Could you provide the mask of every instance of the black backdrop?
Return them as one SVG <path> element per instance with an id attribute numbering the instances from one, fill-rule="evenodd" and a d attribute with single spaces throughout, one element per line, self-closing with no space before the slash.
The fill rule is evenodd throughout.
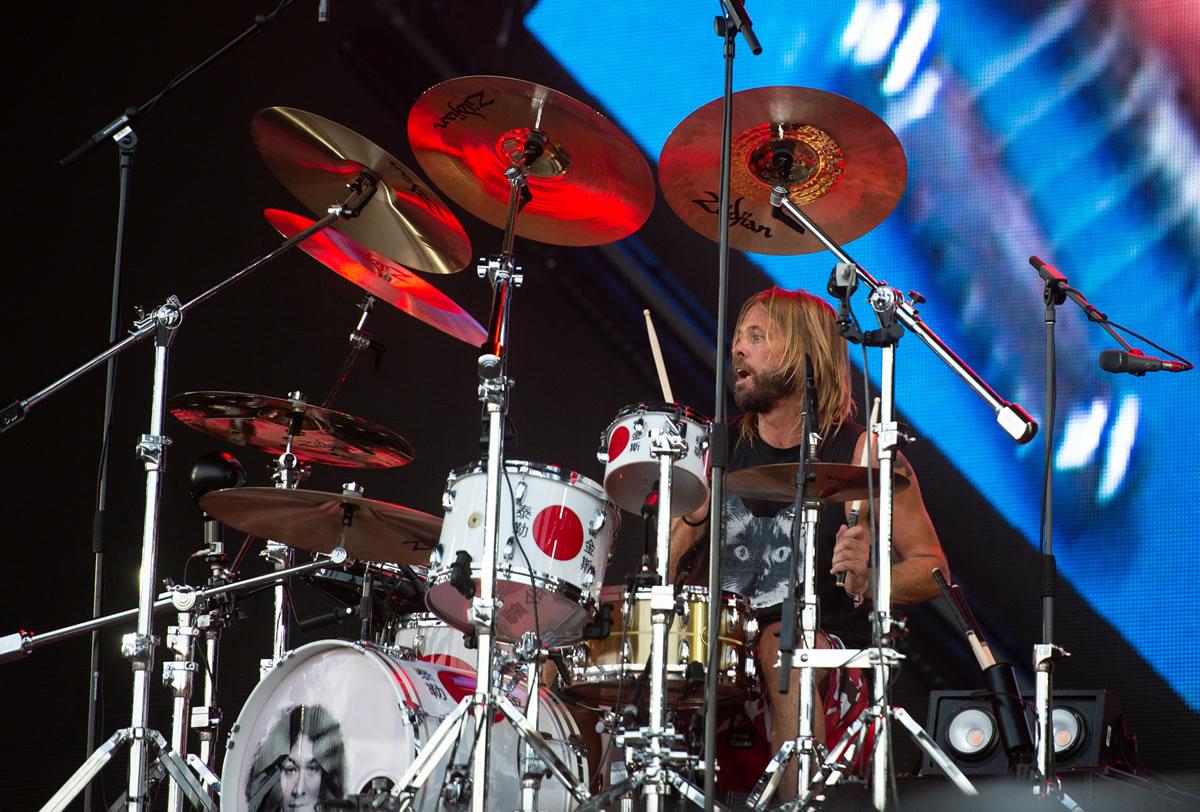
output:
<path id="1" fill-rule="evenodd" d="M 140 137 L 130 199 L 120 324 L 129 327 L 134 304 L 154 306 L 170 293 L 189 298 L 269 249 L 277 239 L 260 214 L 264 207 L 302 210 L 266 169 L 251 145 L 249 123 L 256 110 L 277 104 L 311 110 L 361 132 L 415 168 L 404 139 L 406 108 L 425 87 L 455 74 L 494 73 L 532 79 L 587 99 L 519 27 L 523 4 L 335 2 L 331 24 L 316 24 L 316 2 L 296 3 L 267 28 L 162 101 L 136 131 Z M 141 102 L 271 7 L 271 3 L 87 4 L 56 18 L 24 7 L 6 10 L 8 227 L 0 347 L 4 400 L 28 396 L 106 346 L 116 203 L 117 151 L 107 142 L 69 169 L 56 160 L 129 105 Z M 515 299 L 512 368 L 518 458 L 555 463 L 600 479 L 596 438 L 623 404 L 655 396 L 656 387 L 639 320 L 646 299 L 631 290 L 602 251 L 521 244 L 527 283 Z M 87 618 L 91 606 L 92 538 L 104 375 L 94 372 L 44 401 L 0 440 L 5 468 L 2 509 L 8 558 L 0 585 L 0 633 L 49 630 Z M 173 347 L 168 392 L 226 389 L 281 396 L 297 388 L 319 401 L 335 378 L 357 316 L 358 290 L 297 252 L 279 260 L 188 315 Z M 387 348 L 380 371 L 361 361 L 335 406 L 400 432 L 417 447 L 416 462 L 380 473 L 317 469 L 307 487 L 332 490 L 351 477 L 365 485 L 367 495 L 437 514 L 446 473 L 478 456 L 479 421 L 473 349 L 382 305 L 368 327 Z M 908 451 L 926 484 L 926 500 L 955 570 L 999 650 L 1028 670 L 1029 646 L 1039 637 L 1033 551 L 927 443 Z M 25 661 L 0 666 L 2 807 L 25 810 L 42 803 L 84 758 L 88 645 L 85 637 L 39 649 Z M 1060 596 L 1058 632 L 1076 655 L 1058 671 L 1063 687 L 1110 688 L 1120 694 L 1148 766 L 1167 772 L 1190 769 L 1189 748 L 1200 742 L 1198 720 L 1113 631 L 1067 587 Z M 151 348 L 146 344 L 121 357 L 112 430 L 104 610 L 134 606 L 143 508 L 143 473 L 132 446 L 147 427 Z M 662 258 L 659 287 L 688 306 L 700 332 L 712 331 L 716 248 L 679 224 L 661 200 L 639 238 Z M 170 446 L 163 495 L 159 575 L 181 580 L 185 559 L 201 542 L 200 516 L 187 495 L 191 461 L 222 446 L 169 420 Z M 922 722 L 930 687 L 976 687 L 978 679 L 957 637 L 935 610 L 912 611 L 913 639 L 897 698 Z M 225 634 L 221 697 L 228 727 L 257 678 L 257 660 L 269 650 L 270 598 L 266 593 L 244 601 L 249 618 Z M 711 414 L 710 360 L 685 350 L 683 337 L 661 327 L 679 399 Z M 116 648 L 123 629 L 105 634 L 102 739 L 129 722 L 130 675 Z M 483 321 L 491 291 L 470 269 L 430 281 Z M 619 539 L 609 580 L 619 580 L 641 548 L 631 519 Z M 479 256 L 498 248 L 498 232 L 456 208 Z M 152 726 L 168 732 L 170 702 L 157 665 L 151 679 Z M 760 274 L 734 259 L 731 302 L 766 284 Z M 235 449 L 253 484 L 267 484 L 266 456 Z M 328 609 L 328 599 L 301 586 L 295 591 L 300 616 Z M 103 792 L 110 802 L 126 783 L 123 759 L 106 769 Z M 324 628 L 299 637 L 354 636 L 352 629 Z M 265 562 L 251 556 L 246 572 L 265 572 Z"/>

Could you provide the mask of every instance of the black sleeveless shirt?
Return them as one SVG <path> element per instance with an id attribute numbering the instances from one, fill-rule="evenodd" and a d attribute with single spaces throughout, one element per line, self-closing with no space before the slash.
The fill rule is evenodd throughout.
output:
<path id="1" fill-rule="evenodd" d="M 746 596 L 762 624 L 779 619 L 781 606 L 790 588 L 792 504 L 743 498 L 726 493 L 722 536 L 722 589 Z M 849 646 L 869 645 L 868 609 L 866 605 L 855 608 L 852 599 L 836 582 L 830 571 L 837 530 L 845 521 L 844 503 L 829 502 L 822 511 L 817 528 L 817 564 L 816 583 L 820 612 L 820 628 L 837 635 Z M 758 437 L 748 440 L 741 437 L 741 416 L 729 420 L 731 449 L 729 472 L 749 467 L 799 461 L 800 447 L 774 448 Z M 865 427 L 849 421 L 818 447 L 818 461 L 844 463 L 852 462 L 856 443 Z"/>

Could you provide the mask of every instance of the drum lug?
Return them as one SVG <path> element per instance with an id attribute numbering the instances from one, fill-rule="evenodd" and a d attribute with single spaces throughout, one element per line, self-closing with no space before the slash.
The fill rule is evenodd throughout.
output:
<path id="1" fill-rule="evenodd" d="M 596 534 L 605 526 L 607 519 L 605 508 L 603 504 L 595 513 L 589 525 L 592 533 Z"/>
<path id="2" fill-rule="evenodd" d="M 523 479 L 517 482 L 517 484 L 514 489 L 514 498 L 516 503 L 523 504 L 524 502 L 527 489 L 527 482 Z"/>
<path id="3" fill-rule="evenodd" d="M 455 500 L 456 494 L 455 490 L 449 488 L 443 493 L 442 502 L 442 507 L 445 512 L 450 512 L 453 508 Z"/>
<path id="4" fill-rule="evenodd" d="M 444 549 L 442 545 L 439 542 L 433 549 L 430 554 L 430 561 L 429 565 L 432 570 L 440 569 L 442 565 Z"/>

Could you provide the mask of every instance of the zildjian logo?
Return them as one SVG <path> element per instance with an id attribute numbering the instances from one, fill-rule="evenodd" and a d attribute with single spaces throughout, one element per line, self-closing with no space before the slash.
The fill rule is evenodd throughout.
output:
<path id="1" fill-rule="evenodd" d="M 741 207 L 744 197 L 739 197 L 731 202 L 728 213 L 730 226 L 739 226 L 755 233 L 760 233 L 766 238 L 770 240 L 773 236 L 770 226 L 758 224 L 749 211 L 743 211 Z M 716 215 L 719 210 L 719 195 L 712 191 L 706 191 L 707 198 L 699 199 L 694 199 L 691 201 L 709 213 Z"/>
<path id="2" fill-rule="evenodd" d="M 450 122 L 465 119 L 471 116 L 487 119 L 485 115 L 481 112 L 482 108 L 492 105 L 495 100 L 483 98 L 485 91 L 482 90 L 468 95 L 461 101 L 457 103 L 447 102 L 448 112 L 443 115 L 439 121 L 434 123 L 434 128 L 446 129 Z"/>

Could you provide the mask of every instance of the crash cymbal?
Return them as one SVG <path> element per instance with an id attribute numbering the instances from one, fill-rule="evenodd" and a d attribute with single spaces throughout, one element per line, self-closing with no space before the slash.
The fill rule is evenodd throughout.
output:
<path id="1" fill-rule="evenodd" d="M 730 246 L 739 250 L 767 254 L 799 254 L 824 250 L 824 244 L 808 233 L 801 234 L 772 217 L 771 190 L 781 179 L 775 156 L 791 164 L 781 183 L 789 188 L 789 199 L 838 244 L 846 243 L 870 231 L 890 214 L 903 194 L 908 169 L 903 149 L 894 132 L 876 114 L 840 95 L 808 88 L 777 86 L 740 91 L 733 96 L 733 131 L 730 191 Z M 715 242 L 718 238 L 718 213 L 723 105 L 719 98 L 695 110 L 677 126 L 665 142 L 659 162 L 659 181 L 668 204 L 687 225 Z"/>
<path id="2" fill-rule="evenodd" d="M 477 321 L 448 297 L 411 271 L 382 255 L 359 244 L 349 237 L 331 229 L 326 229 L 303 241 L 299 246 L 316 260 L 379 299 L 463 342 L 479 347 L 486 339 L 488 333 Z M 290 238 L 315 222 L 308 218 L 277 209 L 265 209 L 264 216 L 283 236 Z"/>
<path id="3" fill-rule="evenodd" d="M 532 82 L 496 76 L 468 76 L 445 81 L 427 90 L 411 108 L 407 132 L 416 159 L 438 188 L 479 218 L 499 228 L 506 227 L 511 185 L 503 173 L 515 165 L 524 168 L 532 198 L 517 216 L 515 234 L 543 243 L 572 246 L 598 245 L 621 239 L 636 231 L 646 220 L 654 204 L 654 183 L 649 167 L 635 144 L 609 120 L 577 99 Z M 535 143 L 538 156 L 526 165 L 526 146 Z"/>
<path id="4" fill-rule="evenodd" d="M 731 493 L 747 498 L 781 502 L 793 502 L 795 495 L 796 463 L 782 463 L 741 469 L 725 475 L 725 489 Z M 809 494 L 826 501 L 839 502 L 868 499 L 868 470 L 874 482 L 873 486 L 876 497 L 879 493 L 878 469 L 858 465 L 837 463 L 814 463 L 815 480 L 810 483 Z M 908 487 L 909 479 L 901 474 L 894 474 L 894 493 L 898 493 Z"/>
<path id="5" fill-rule="evenodd" d="M 334 493 L 297 489 L 266 487 L 243 487 L 211 491 L 199 500 L 204 512 L 241 531 L 297 548 L 328 554 L 341 544 L 352 557 L 368 561 L 399 564 L 428 564 L 429 554 L 439 539 L 442 519 L 410 508 L 371 499 L 352 493 Z"/>
<path id="6" fill-rule="evenodd" d="M 286 107 L 270 107 L 257 113 L 252 122 L 252 135 L 257 149 L 280 182 L 313 212 L 323 217 L 330 206 L 347 198 L 346 185 L 364 171 L 374 174 L 380 185 L 357 217 L 340 220 L 333 227 L 357 241 L 409 268 L 431 273 L 453 273 L 462 269 L 472 258 L 470 243 L 460 223 L 435 192 L 412 171 L 382 149 L 356 132 L 315 114 Z"/>
<path id="7" fill-rule="evenodd" d="M 368 468 L 385 468 L 405 465 L 414 459 L 414 449 L 404 438 L 386 428 L 344 413 L 308 404 L 303 401 L 227 391 L 197 391 L 179 394 L 167 401 L 171 414 L 191 428 L 240 446 L 248 446 L 273 454 L 281 454 L 285 450 L 289 426 L 297 413 L 302 414 L 299 434 L 293 439 L 292 452 L 303 462 L 341 467 Z"/>

